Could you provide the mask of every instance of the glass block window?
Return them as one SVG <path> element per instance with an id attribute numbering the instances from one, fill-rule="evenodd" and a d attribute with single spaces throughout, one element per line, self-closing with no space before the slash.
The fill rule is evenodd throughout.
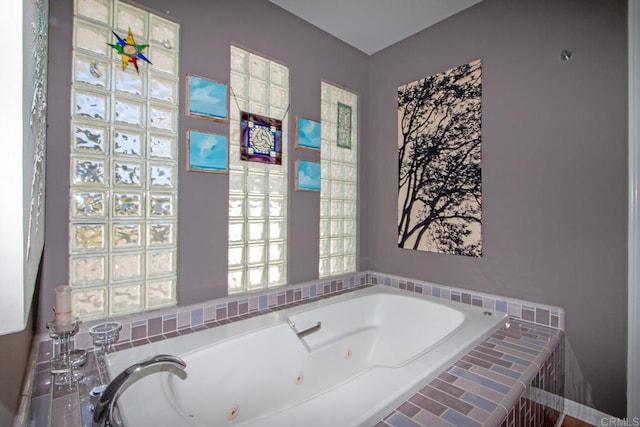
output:
<path id="1" fill-rule="evenodd" d="M 73 66 L 71 136 L 69 228 L 69 280 L 73 290 L 74 312 L 84 319 L 100 318 L 176 304 L 177 211 L 179 74 L 179 24 L 117 0 L 74 0 Z M 112 31 L 126 41 L 130 29 L 136 45 L 149 45 L 140 52 L 154 64 L 137 59 L 139 73 L 131 60 L 124 69 L 121 55 L 109 45 L 119 43 Z"/>
<path id="2" fill-rule="evenodd" d="M 323 278 L 348 273 L 356 272 L 357 210 L 357 162 L 358 156 L 357 131 L 358 99 L 356 94 L 322 81 L 321 86 L 321 181 L 320 204 L 320 242 L 319 277 Z"/>
<path id="3" fill-rule="evenodd" d="M 230 90 L 231 94 L 230 107 L 229 214 L 228 277 L 228 294 L 234 294 L 276 287 L 287 283 L 287 186 L 288 162 L 287 143 L 288 137 L 289 71 L 286 66 L 231 45 Z M 282 165 L 241 160 L 241 111 L 282 121 Z"/>

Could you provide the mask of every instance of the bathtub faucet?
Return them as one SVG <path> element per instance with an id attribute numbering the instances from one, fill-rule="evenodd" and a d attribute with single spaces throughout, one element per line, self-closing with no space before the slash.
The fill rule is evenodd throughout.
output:
<path id="1" fill-rule="evenodd" d="M 118 425 L 113 418 L 113 412 L 114 406 L 119 395 L 146 372 L 152 368 L 159 369 L 172 366 L 181 369 L 186 368 L 186 364 L 182 359 L 171 355 L 161 354 L 149 358 L 132 365 L 126 369 L 111 381 L 102 394 L 94 409 L 93 422 L 94 427 L 116 426 Z"/>
<path id="2" fill-rule="evenodd" d="M 321 328 L 321 323 L 319 320 L 315 326 L 312 326 L 302 331 L 297 331 L 297 329 L 294 321 L 293 320 L 289 320 L 289 324 L 292 329 L 293 329 L 297 336 L 301 339 L 308 335 L 317 331 Z"/>

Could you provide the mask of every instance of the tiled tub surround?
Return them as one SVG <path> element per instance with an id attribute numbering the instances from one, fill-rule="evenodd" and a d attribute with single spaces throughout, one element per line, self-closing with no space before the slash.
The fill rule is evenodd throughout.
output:
<path id="1" fill-rule="evenodd" d="M 154 354 L 174 354 L 186 361 L 186 377 L 164 374 L 150 376 L 136 383 L 136 391 L 127 394 L 119 404 L 126 424 L 171 427 L 179 425 L 246 425 L 266 427 L 297 426 L 317 427 L 370 425 L 385 415 L 389 406 L 399 402 L 458 358 L 485 336 L 498 328 L 508 317 L 480 308 L 436 299 L 390 287 L 372 286 L 330 298 L 183 336 L 112 354 L 108 359 L 108 371 L 112 377 L 142 359 Z M 294 333 L 316 327 L 319 322 L 321 327 L 303 338 Z M 235 404 L 240 415 L 231 422 L 226 417 Z M 426 326 L 408 329 L 408 324 Z"/>
<path id="2" fill-rule="evenodd" d="M 124 325 L 116 350 L 132 347 L 189 333 L 272 311 L 287 308 L 361 287 L 381 284 L 508 313 L 513 320 L 540 333 L 541 338 L 548 336 L 546 340 L 537 340 L 538 346 L 530 349 L 536 351 L 535 357 L 524 358 L 505 353 L 502 357 L 508 359 L 515 357 L 521 361 L 529 361 L 528 365 L 514 365 L 513 369 L 520 370 L 522 375 L 510 388 L 518 391 L 509 393 L 496 407 L 494 413 L 501 413 L 502 409 L 509 408 L 511 414 L 515 409 L 506 404 L 510 398 L 515 404 L 520 394 L 520 384 L 528 384 L 536 379 L 546 360 L 553 354 L 562 362 L 563 351 L 558 350 L 562 344 L 564 321 L 564 312 L 560 308 L 534 304 L 487 294 L 471 292 L 458 288 L 443 286 L 372 272 L 362 272 L 327 281 L 318 281 L 284 287 L 277 290 L 246 296 L 216 300 L 185 307 L 179 307 L 117 318 Z M 31 420 L 35 426 L 58 425 L 70 426 L 81 425 L 79 396 L 86 396 L 86 384 L 80 384 L 80 394 L 77 389 L 70 391 L 52 387 L 49 366 L 52 344 L 46 333 L 34 338 L 31 368 L 26 376 L 20 417 L 24 420 Z M 89 378 L 92 372 L 94 383 L 107 382 L 106 371 L 98 369 L 92 352 L 90 352 L 90 366 L 84 368 Z M 80 333 L 76 336 L 76 347 L 91 349 L 92 345 L 87 331 L 95 322 L 82 324 Z M 404 422 L 400 416 L 406 416 L 399 408 L 383 421 L 388 425 Z M 457 389 L 482 387 L 463 377 L 452 385 Z M 522 335 L 526 347 L 532 347 L 531 336 Z M 528 402 L 518 413 L 532 413 Z M 420 410 L 428 419 L 427 411 L 419 407 L 419 411 L 412 415 L 420 417 Z M 462 359 L 446 372 L 465 363 L 471 363 Z M 514 338 L 506 335 L 509 349 Z M 491 349 L 492 342 L 478 346 Z M 500 334 L 487 339 L 504 339 Z M 553 371 L 556 376 L 560 375 L 556 364 Z M 479 414 L 478 410 L 469 410 L 472 415 Z M 546 343 L 543 348 L 538 347 L 541 341 Z M 400 406 L 405 409 L 413 410 L 411 406 Z M 487 352 L 477 347 L 474 351 Z M 448 393 L 447 399 L 454 395 Z M 444 381 L 440 378 L 433 381 Z"/>
<path id="3" fill-rule="evenodd" d="M 466 355 L 449 367 L 440 375 L 382 419 L 375 427 L 413 427 L 462 426 L 466 427 L 487 426 L 513 427 L 518 426 L 553 426 L 561 413 L 545 407 L 527 398 L 531 386 L 562 397 L 564 387 L 564 333 L 559 330 L 511 318 L 509 326 L 500 328 Z"/>

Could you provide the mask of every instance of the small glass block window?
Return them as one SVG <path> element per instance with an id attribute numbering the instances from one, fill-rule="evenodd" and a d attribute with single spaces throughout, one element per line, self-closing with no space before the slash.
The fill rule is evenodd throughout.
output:
<path id="1" fill-rule="evenodd" d="M 94 223 L 88 224 L 77 223 L 72 225 L 70 229 L 70 244 L 72 252 L 95 251 L 104 250 L 106 245 L 105 224 Z"/>
<path id="2" fill-rule="evenodd" d="M 175 290 L 176 288 L 174 279 L 167 280 L 147 281 L 145 294 L 146 298 L 146 304 L 147 308 L 163 307 L 169 305 L 173 305 L 176 303 Z"/>
<path id="3" fill-rule="evenodd" d="M 143 225 L 140 223 L 133 223 L 127 222 L 125 223 L 112 223 L 112 249 L 117 250 L 122 250 L 137 249 L 142 247 L 142 237 Z"/>
<path id="4" fill-rule="evenodd" d="M 229 295 L 281 286 L 287 283 L 287 232 L 286 227 L 287 195 L 287 148 L 288 122 L 286 118 L 289 102 L 289 69 L 283 65 L 236 47 L 231 46 L 230 86 L 235 98 L 230 104 L 229 241 L 228 258 L 229 262 L 228 281 Z M 282 165 L 240 160 L 240 111 L 264 116 L 282 121 Z M 257 151 L 268 153 L 272 147 L 267 145 L 253 147 Z M 265 132 L 264 128 L 255 128 L 253 132 Z"/>
<path id="5" fill-rule="evenodd" d="M 142 154 L 143 138 L 144 138 L 140 131 L 136 130 L 118 129 L 114 131 L 113 138 L 113 154 L 118 157 L 125 156 L 134 156 L 139 158 Z"/>
<path id="6" fill-rule="evenodd" d="M 319 277 L 323 278 L 355 272 L 356 268 L 357 216 L 357 124 L 358 98 L 356 94 L 322 81 L 321 86 L 321 145 L 320 244 Z"/>
<path id="7" fill-rule="evenodd" d="M 176 295 L 178 152 L 177 115 L 179 108 L 179 41 L 180 25 L 163 16 L 118 0 L 74 0 L 72 106 L 72 134 L 70 172 L 71 194 L 69 205 L 69 268 L 75 314 L 87 320 L 134 312 L 176 304 Z M 125 40 L 130 27 L 136 44 L 149 44 L 142 52 L 153 64 L 138 60 L 138 72 L 131 63 L 123 69 L 121 56 L 108 45 L 117 42 L 112 30 Z"/>
<path id="8" fill-rule="evenodd" d="M 75 121 L 72 138 L 73 138 L 72 151 L 85 154 L 94 154 L 105 155 L 107 148 L 108 132 L 105 125 L 83 123 L 79 121 Z"/>

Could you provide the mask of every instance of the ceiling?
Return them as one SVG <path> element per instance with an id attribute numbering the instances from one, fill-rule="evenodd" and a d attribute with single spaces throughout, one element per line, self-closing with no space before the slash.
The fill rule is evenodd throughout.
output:
<path id="1" fill-rule="evenodd" d="M 273 3 L 343 41 L 370 55 L 379 51 L 481 1 L 482 0 L 268 0 Z"/>

